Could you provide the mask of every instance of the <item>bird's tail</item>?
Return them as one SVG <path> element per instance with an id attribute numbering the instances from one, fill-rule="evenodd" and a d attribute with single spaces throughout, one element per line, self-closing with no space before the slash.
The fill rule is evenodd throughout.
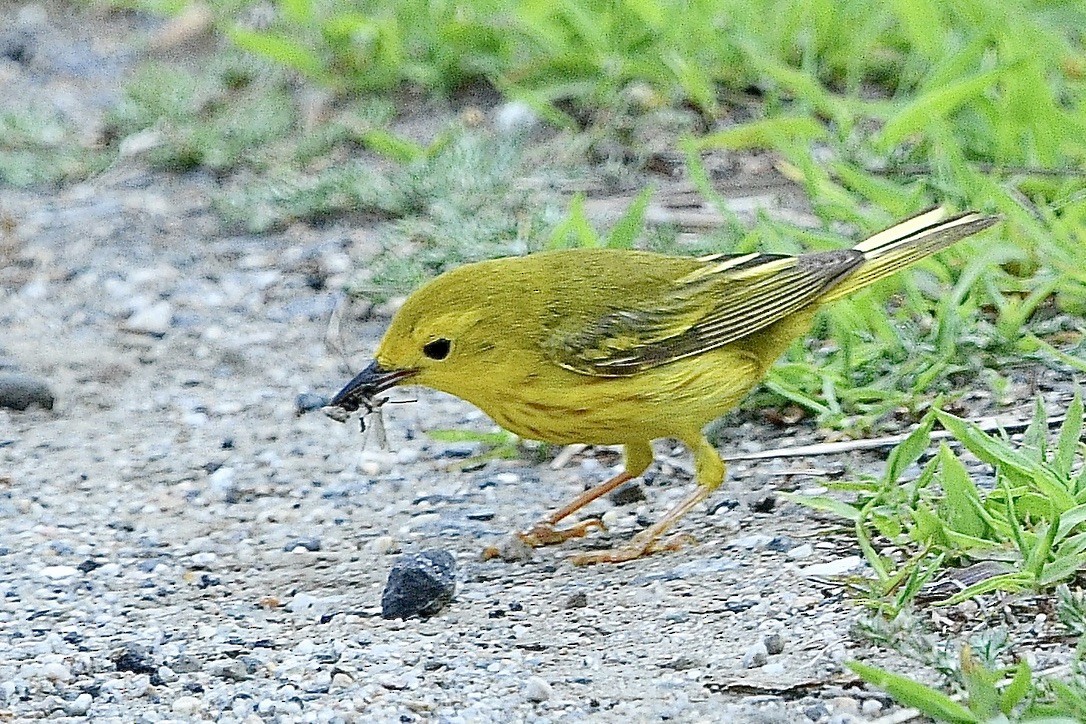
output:
<path id="1" fill-rule="evenodd" d="M 944 208 L 933 208 L 876 234 L 855 246 L 853 250 L 863 253 L 864 261 L 854 271 L 820 298 L 820 302 L 833 301 L 892 274 L 966 237 L 986 229 L 999 221 L 1000 217 L 969 212 L 948 218 Z"/>

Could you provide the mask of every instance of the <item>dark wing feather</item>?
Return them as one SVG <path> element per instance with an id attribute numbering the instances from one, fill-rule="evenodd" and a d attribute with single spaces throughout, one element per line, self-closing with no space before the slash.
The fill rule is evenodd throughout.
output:
<path id="1" fill-rule="evenodd" d="M 737 257 L 706 257 L 701 267 L 654 293 L 654 298 L 636 297 L 590 321 L 576 320 L 576 329 L 569 325 L 555 329 L 547 345 L 550 356 L 560 366 L 582 374 L 605 377 L 623 377 L 718 348 L 767 327 L 806 307 L 864 261 L 862 253 L 845 250 L 805 255 L 800 257 L 754 254 Z"/>

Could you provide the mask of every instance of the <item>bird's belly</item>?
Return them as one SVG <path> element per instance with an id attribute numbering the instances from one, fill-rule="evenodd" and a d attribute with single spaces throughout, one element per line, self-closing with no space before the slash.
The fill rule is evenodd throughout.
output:
<path id="1" fill-rule="evenodd" d="M 621 378 L 592 377 L 571 372 L 526 380 L 513 388 L 495 391 L 470 400 L 505 428 L 522 437 L 554 443 L 617 444 L 668 437 L 687 438 L 698 433 L 707 423 L 734 407 L 760 379 L 764 367 L 740 349 L 721 349 Z"/>

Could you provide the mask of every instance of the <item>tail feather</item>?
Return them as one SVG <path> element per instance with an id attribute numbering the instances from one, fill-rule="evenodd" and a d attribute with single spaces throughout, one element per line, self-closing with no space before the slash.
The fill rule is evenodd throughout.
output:
<path id="1" fill-rule="evenodd" d="M 879 233 L 856 245 L 853 249 L 863 254 L 865 261 L 852 273 L 820 298 L 820 302 L 833 301 L 884 278 L 967 237 L 979 232 L 997 223 L 1001 217 L 984 215 L 970 212 L 947 218 L 945 209 L 935 208 L 913 217 Z"/>

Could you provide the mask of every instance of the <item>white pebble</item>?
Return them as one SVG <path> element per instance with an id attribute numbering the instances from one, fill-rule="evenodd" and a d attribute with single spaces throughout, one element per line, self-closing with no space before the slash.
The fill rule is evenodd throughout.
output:
<path id="1" fill-rule="evenodd" d="M 396 453 L 396 462 L 401 465 L 407 465 L 417 462 L 419 458 L 419 452 L 416 448 L 410 447 L 402 447 Z"/>
<path id="2" fill-rule="evenodd" d="M 525 696 L 527 700 L 535 702 L 540 702 L 548 700 L 553 694 L 553 690 L 549 683 L 540 677 L 536 676 L 531 676 L 527 681 L 525 688 Z"/>
<path id="3" fill-rule="evenodd" d="M 48 680 L 67 682 L 71 680 L 72 674 L 69 667 L 59 662 L 52 662 L 41 665 L 40 673 Z"/>
<path id="4" fill-rule="evenodd" d="M 197 697 L 191 696 L 182 696 L 174 701 L 170 709 L 176 713 L 185 716 L 191 715 L 200 709 L 202 704 L 201 700 Z"/>
<path id="5" fill-rule="evenodd" d="M 861 561 L 860 556 L 848 556 L 824 563 L 811 565 L 800 569 L 799 573 L 805 576 L 832 576 L 841 575 L 852 570 L 860 565 Z"/>
<path id="6" fill-rule="evenodd" d="M 787 551 L 786 556 L 791 559 L 800 560 L 809 558 L 814 552 L 813 546 L 810 543 L 797 546 Z"/>
<path id="7" fill-rule="evenodd" d="M 342 672 L 337 672 L 332 678 L 329 687 L 329 692 L 331 693 L 344 690 L 350 687 L 354 682 L 353 678 L 347 674 Z"/>
<path id="8" fill-rule="evenodd" d="M 878 715 L 882 710 L 882 703 L 876 699 L 866 699 L 861 706 L 861 712 L 864 716 L 869 718 Z"/>
<path id="9" fill-rule="evenodd" d="M 400 552 L 401 549 L 399 543 L 391 536 L 380 536 L 372 540 L 369 545 L 369 549 L 372 553 L 380 555 L 386 555 Z"/>
<path id="10" fill-rule="evenodd" d="M 741 666 L 746 669 L 757 668 L 766 665 L 768 658 L 768 651 L 764 642 L 760 641 L 749 648 L 744 654 L 741 661 Z"/>
<path id="11" fill-rule="evenodd" d="M 162 336 L 168 331 L 173 317 L 173 308 L 167 301 L 160 301 L 146 307 L 139 309 L 130 316 L 125 325 L 127 329 L 134 332 L 157 336 Z"/>
<path id="12" fill-rule="evenodd" d="M 56 580 L 73 577 L 80 573 L 75 567 L 62 565 L 45 566 L 40 570 L 40 574 L 45 577 Z"/>
<path id="13" fill-rule="evenodd" d="M 92 696 L 85 692 L 80 694 L 72 701 L 67 703 L 65 710 L 69 715 L 76 716 L 82 716 L 87 714 L 93 702 Z"/>

